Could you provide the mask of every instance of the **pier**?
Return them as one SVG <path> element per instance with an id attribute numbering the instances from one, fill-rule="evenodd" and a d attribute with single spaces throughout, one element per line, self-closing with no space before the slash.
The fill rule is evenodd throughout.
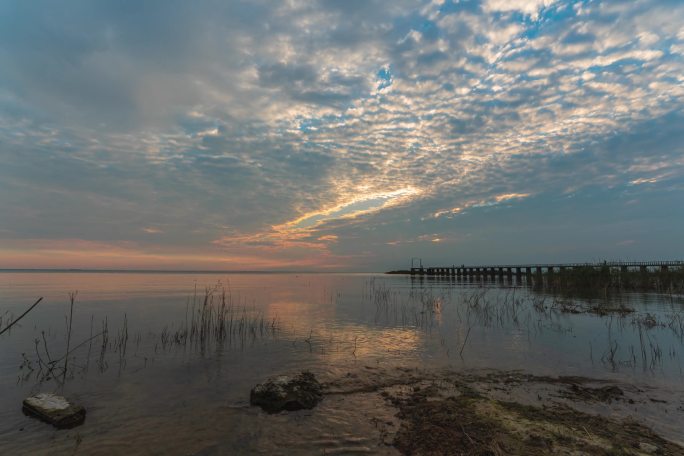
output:
<path id="1" fill-rule="evenodd" d="M 593 268 L 597 269 L 606 268 L 627 272 L 631 270 L 646 271 L 659 270 L 665 272 L 671 267 L 679 268 L 684 267 L 684 261 L 619 261 L 617 262 L 579 263 L 547 264 L 529 264 L 495 265 L 462 266 L 428 267 L 411 267 L 410 271 L 411 275 L 469 277 L 477 276 L 484 277 L 520 276 L 546 273 L 551 274 L 575 268 Z"/>

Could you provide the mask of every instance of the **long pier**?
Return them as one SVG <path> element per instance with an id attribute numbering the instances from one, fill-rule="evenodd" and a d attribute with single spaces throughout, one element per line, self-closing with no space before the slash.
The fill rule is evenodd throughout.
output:
<path id="1" fill-rule="evenodd" d="M 436 267 L 413 267 L 409 270 L 411 275 L 445 276 L 458 276 L 462 277 L 479 276 L 515 276 L 560 272 L 575 268 L 593 268 L 597 269 L 604 268 L 617 269 L 624 273 L 630 270 L 646 271 L 651 270 L 667 271 L 673 267 L 679 268 L 684 267 L 684 261 L 619 261 L 617 262 L 582 263 L 546 264 L 525 264 L 503 265 L 458 266 Z"/>

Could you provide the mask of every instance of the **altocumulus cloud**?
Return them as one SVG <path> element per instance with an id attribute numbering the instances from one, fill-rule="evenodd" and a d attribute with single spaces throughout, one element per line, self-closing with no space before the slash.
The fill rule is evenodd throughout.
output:
<path id="1" fill-rule="evenodd" d="M 158 268 L 379 269 L 403 265 L 411 256 L 447 263 L 577 260 L 684 256 L 684 246 L 676 235 L 684 230 L 684 212 L 677 210 L 684 198 L 684 5 L 678 1 L 635 0 L 630 2 L 542 0 L 493 0 L 253 2 L 171 0 L 143 2 L 42 1 L 3 1 L 0 16 L 0 267 L 151 267 Z"/>

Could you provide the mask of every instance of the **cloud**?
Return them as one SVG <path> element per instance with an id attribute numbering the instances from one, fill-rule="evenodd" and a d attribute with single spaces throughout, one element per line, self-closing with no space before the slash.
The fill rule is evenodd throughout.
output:
<path id="1" fill-rule="evenodd" d="M 451 245 L 476 261 L 478 252 L 467 248 L 464 238 L 488 252 L 484 235 L 505 239 L 503 220 L 517 212 L 544 225 L 551 205 L 585 220 L 596 220 L 594 207 L 575 207 L 580 195 L 602 189 L 603 211 L 622 221 L 630 217 L 610 206 L 628 194 L 637 218 L 648 214 L 645 201 L 671 201 L 682 192 L 684 69 L 683 8 L 679 1 L 617 2 L 550 0 L 515 1 L 335 2 L 197 1 L 192 6 L 176 0 L 131 5 L 114 2 L 75 2 L 68 12 L 53 2 L 5 2 L 0 9 L 0 227 L 0 243 L 45 250 L 43 243 L 72 239 L 108 246 L 129 243 L 130 249 L 178 258 L 189 251 L 222 265 L 231 258 L 248 259 L 253 265 L 301 264 L 347 268 L 385 268 L 399 256 L 411 256 L 424 246 L 437 259 L 442 253 L 433 244 Z M 650 246 L 634 232 L 634 249 Z M 511 259 L 521 252 L 496 247 Z M 544 239 L 560 239 L 550 231 Z"/>
<path id="2" fill-rule="evenodd" d="M 502 12 L 519 11 L 536 19 L 540 9 L 547 7 L 553 4 L 556 0 L 486 0 L 484 3 L 484 10 L 492 12 Z"/>

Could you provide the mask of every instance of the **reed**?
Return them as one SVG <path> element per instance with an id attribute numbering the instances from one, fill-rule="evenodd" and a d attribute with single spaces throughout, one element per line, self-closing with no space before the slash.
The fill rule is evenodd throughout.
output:
<path id="1" fill-rule="evenodd" d="M 430 331 L 435 327 L 440 333 L 440 342 L 446 353 L 454 352 L 464 357 L 475 330 L 484 331 L 491 327 L 526 332 L 528 337 L 548 330 L 561 333 L 573 333 L 573 318 L 590 315 L 606 322 L 607 343 L 599 360 L 611 370 L 627 367 L 635 368 L 640 366 L 644 369 L 653 371 L 662 365 L 665 351 L 658 340 L 663 331 L 670 331 L 684 344 L 684 314 L 674 304 L 671 313 L 642 313 L 628 307 L 628 302 L 619 292 L 609 298 L 592 296 L 588 299 L 565 294 L 529 292 L 526 288 L 492 289 L 485 287 L 455 291 L 437 286 L 411 288 L 410 290 L 393 289 L 381 281 L 370 280 L 366 288 L 366 297 L 376 308 L 376 324 L 401 326 Z M 450 326 L 456 331 L 455 346 L 450 347 L 443 332 L 444 316 L 451 316 Z M 622 335 L 631 330 L 637 340 L 636 345 L 614 336 L 616 326 Z M 674 347 L 668 347 L 667 352 L 673 360 L 676 353 Z M 595 347 L 590 344 L 589 354 L 593 363 Z M 660 277 L 659 272 L 652 271 L 650 277 Z"/>
<path id="2" fill-rule="evenodd" d="M 77 292 L 73 292 L 69 294 L 70 306 L 70 310 L 68 322 L 67 337 L 66 354 L 64 358 L 63 378 L 62 383 L 64 383 L 66 379 L 66 375 L 68 370 L 68 361 L 69 357 L 71 337 L 72 332 L 73 312 L 74 305 L 75 299 Z M 46 348 L 45 346 L 47 353 L 47 345 Z"/>
<path id="3" fill-rule="evenodd" d="M 240 342 L 241 346 L 262 337 L 274 336 L 279 331 L 279 325 L 277 317 L 268 320 L 262 312 L 249 309 L 245 306 L 236 303 L 231 292 L 219 283 L 215 286 L 206 288 L 203 297 L 199 297 L 196 290 L 192 300 L 188 300 L 184 322 L 176 329 L 172 326 L 167 326 L 162 330 L 159 340 L 162 349 L 167 349 L 173 347 L 189 347 L 197 349 L 202 353 L 211 348 L 215 348 Z"/>
<path id="4" fill-rule="evenodd" d="M 8 316 L 6 312 L 1 319 L 0 317 L 0 331 L 0 335 L 6 332 L 10 329 L 22 319 L 42 301 L 44 297 L 40 297 L 39 299 L 24 312 L 20 316 L 15 319 L 13 319 L 2 328 L 3 319 L 4 320 L 12 317 Z"/>
<path id="5" fill-rule="evenodd" d="M 231 293 L 220 284 L 206 288 L 203 296 L 198 295 L 196 288 L 192 298 L 188 300 L 185 319 L 178 325 L 166 325 L 159 334 L 149 333 L 154 340 L 155 353 L 159 348 L 163 350 L 179 347 L 196 349 L 203 354 L 208 350 L 239 343 L 241 347 L 254 342 L 259 338 L 275 336 L 279 329 L 278 317 L 267 319 L 264 314 L 235 303 Z M 115 354 L 118 358 L 119 369 L 125 368 L 128 351 L 128 344 L 131 337 L 128 314 L 124 314 L 121 325 L 116 329 L 110 329 L 110 320 L 107 315 L 101 320 L 99 333 L 94 334 L 94 316 L 90 315 L 90 336 L 79 343 L 73 343 L 75 307 L 77 292 L 69 293 L 69 308 L 65 318 L 66 324 L 65 346 L 54 348 L 44 330 L 34 342 L 34 358 L 30 358 L 24 353 L 20 369 L 23 373 L 20 377 L 20 381 L 27 381 L 33 376 L 39 383 L 53 380 L 62 385 L 79 372 L 87 373 L 93 350 L 100 373 L 109 368 L 109 354 Z M 39 303 L 40 299 L 18 318 L 6 326 L 6 331 L 22 318 Z M 141 333 L 135 333 L 136 352 L 142 340 Z M 81 359 L 85 358 L 81 365 L 76 362 L 79 351 Z M 55 357 L 53 353 L 65 350 L 63 355 Z"/>
<path id="6" fill-rule="evenodd" d="M 676 294 L 684 293 L 684 267 L 673 267 L 668 270 L 654 270 L 626 271 L 606 266 L 598 268 L 589 266 L 571 268 L 551 273 L 545 273 L 541 279 L 533 281 L 533 288 L 539 291 L 550 292 L 572 296 L 589 297 L 603 296 L 625 292 L 652 292 Z"/>

